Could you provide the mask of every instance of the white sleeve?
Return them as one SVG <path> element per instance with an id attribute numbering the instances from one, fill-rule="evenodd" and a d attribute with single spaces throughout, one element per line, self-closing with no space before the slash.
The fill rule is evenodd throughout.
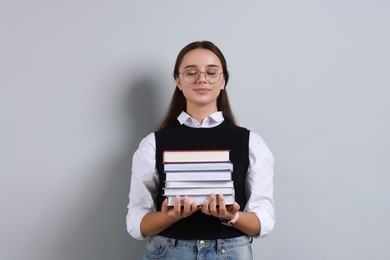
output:
<path id="1" fill-rule="evenodd" d="M 155 155 L 156 151 L 155 144 L 155 136 L 153 132 L 143 139 L 133 156 L 131 180 L 128 209 L 128 213 L 126 218 L 127 230 L 132 237 L 140 240 L 146 238 L 141 234 L 140 225 L 141 221 L 147 212 L 155 211 L 156 207 L 155 203 L 158 192 L 159 179 L 156 167 L 156 162 Z"/>
<path id="2" fill-rule="evenodd" d="M 246 196 L 248 200 L 244 211 L 255 213 L 259 219 L 261 224 L 260 237 L 266 237 L 273 229 L 275 221 L 273 193 L 273 167 L 274 159 L 271 152 L 261 137 L 254 132 L 250 132 L 249 143 L 249 158 L 250 164 L 248 170 L 246 181 Z"/>

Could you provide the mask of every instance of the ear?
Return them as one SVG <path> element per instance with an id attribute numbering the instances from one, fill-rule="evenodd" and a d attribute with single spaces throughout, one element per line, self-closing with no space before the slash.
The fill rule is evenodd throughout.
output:
<path id="1" fill-rule="evenodd" d="M 225 80 L 223 77 L 222 85 L 221 86 L 221 90 L 224 90 L 225 88 L 226 82 L 225 84 Z"/>
<path id="2" fill-rule="evenodd" d="M 182 90 L 181 83 L 180 82 L 180 78 L 178 77 L 176 77 L 175 82 L 176 82 L 176 86 L 178 87 L 181 92 Z"/>

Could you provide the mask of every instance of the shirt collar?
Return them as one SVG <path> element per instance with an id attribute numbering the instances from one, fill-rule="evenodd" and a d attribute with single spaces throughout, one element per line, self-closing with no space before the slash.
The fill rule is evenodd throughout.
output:
<path id="1" fill-rule="evenodd" d="M 190 116 L 190 115 L 183 111 L 178 117 L 177 119 L 181 125 L 185 124 L 184 125 L 195 128 L 209 128 L 217 126 L 222 123 L 225 120 L 221 111 L 216 112 L 206 117 L 201 124 L 195 119 Z"/>

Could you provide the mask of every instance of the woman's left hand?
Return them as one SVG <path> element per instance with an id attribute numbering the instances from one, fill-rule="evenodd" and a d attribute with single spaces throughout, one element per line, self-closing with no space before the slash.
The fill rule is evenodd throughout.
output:
<path id="1" fill-rule="evenodd" d="M 204 203 L 201 207 L 201 211 L 205 214 L 210 215 L 223 219 L 230 220 L 234 218 L 235 214 L 239 211 L 240 207 L 240 205 L 236 202 L 235 201 L 233 205 L 227 205 L 226 207 L 225 203 L 224 196 L 221 194 L 218 195 L 218 200 L 216 195 L 215 194 L 211 194 L 211 198 L 210 202 L 206 201 Z"/>

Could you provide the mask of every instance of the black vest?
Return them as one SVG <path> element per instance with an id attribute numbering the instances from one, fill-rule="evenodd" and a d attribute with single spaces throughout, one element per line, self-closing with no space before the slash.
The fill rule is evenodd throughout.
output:
<path id="1" fill-rule="evenodd" d="M 249 164 L 249 130 L 231 124 L 224 121 L 218 126 L 211 128 L 192 128 L 178 123 L 155 132 L 156 142 L 156 166 L 159 176 L 159 191 L 156 203 L 157 205 L 157 211 L 161 211 L 161 205 L 165 198 L 162 194 L 165 183 L 165 174 L 163 168 L 162 154 L 164 150 L 189 150 L 230 149 L 230 159 L 233 164 L 233 169 L 232 180 L 234 181 L 235 193 L 235 200 L 240 206 L 241 212 L 246 205 L 247 199 L 245 195 L 245 180 L 247 171 Z M 190 216 L 179 221 L 159 234 L 163 236 L 178 239 L 220 239 L 236 237 L 244 235 L 242 232 L 232 227 L 227 227 L 221 224 L 219 219 L 215 217 L 206 215 L 199 210 Z"/>

